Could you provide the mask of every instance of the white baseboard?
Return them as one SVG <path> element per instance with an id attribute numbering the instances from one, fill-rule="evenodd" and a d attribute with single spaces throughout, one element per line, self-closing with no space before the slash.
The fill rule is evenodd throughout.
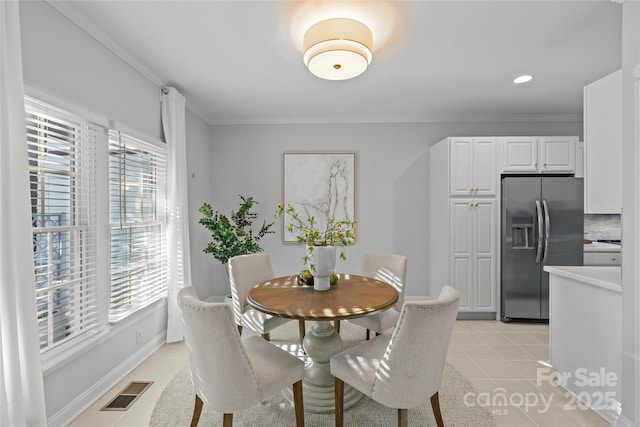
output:
<path id="1" fill-rule="evenodd" d="M 70 423 L 92 405 L 96 401 L 143 362 L 166 342 L 166 330 L 164 332 L 152 339 L 91 387 L 77 397 L 66 406 L 48 419 L 48 427 L 64 427 Z"/>

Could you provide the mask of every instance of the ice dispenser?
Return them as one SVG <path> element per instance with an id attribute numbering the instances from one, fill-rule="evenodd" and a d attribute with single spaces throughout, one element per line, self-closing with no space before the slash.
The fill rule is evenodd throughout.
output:
<path id="1" fill-rule="evenodd" d="M 534 249 L 534 217 L 513 217 L 512 222 L 512 249 Z"/>

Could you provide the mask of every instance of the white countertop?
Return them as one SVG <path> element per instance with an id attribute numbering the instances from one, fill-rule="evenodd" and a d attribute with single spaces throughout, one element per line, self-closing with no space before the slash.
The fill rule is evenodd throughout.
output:
<path id="1" fill-rule="evenodd" d="M 544 271 L 575 280 L 591 285 L 619 292 L 622 292 L 621 267 L 617 266 L 545 266 Z"/>
<path id="2" fill-rule="evenodd" d="M 593 242 L 588 244 L 584 244 L 584 252 L 621 252 L 621 245 L 617 244 L 608 243 L 602 242 Z"/>

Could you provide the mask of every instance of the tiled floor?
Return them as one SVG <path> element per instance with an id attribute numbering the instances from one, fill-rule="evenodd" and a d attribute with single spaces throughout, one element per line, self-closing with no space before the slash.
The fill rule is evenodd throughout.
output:
<path id="1" fill-rule="evenodd" d="M 449 362 L 469 378 L 476 388 L 477 398 L 469 401 L 483 403 L 489 400 L 498 404 L 490 407 L 498 426 L 517 427 L 539 426 L 544 427 L 594 426 L 594 427 L 610 425 L 592 411 L 577 408 L 567 396 L 565 390 L 552 384 L 545 379 L 551 371 L 547 362 L 549 358 L 548 343 L 548 325 L 538 324 L 530 324 L 504 323 L 496 321 L 457 321 L 455 327 L 447 357 Z M 507 401 L 505 405 L 499 397 L 505 397 Z"/>
<path id="2" fill-rule="evenodd" d="M 562 388 L 555 387 L 546 381 L 538 381 L 538 369 L 547 369 L 548 351 L 548 325 L 505 323 L 494 321 L 457 321 L 448 354 L 448 361 L 469 378 L 476 388 L 477 396 L 469 396 L 469 404 L 483 404 L 488 400 L 497 404 L 491 408 L 499 427 L 525 427 L 532 426 L 549 427 L 592 426 L 596 427 L 610 425 L 590 410 L 567 409 L 566 406 L 572 407 Z M 166 385 L 186 363 L 186 352 L 182 343 L 165 345 L 73 422 L 70 427 L 125 426 L 139 427 L 147 425 L 156 400 Z M 105 412 L 100 410 L 115 394 L 123 389 L 130 381 L 154 381 L 153 385 L 125 412 Z M 500 397 L 506 397 L 509 406 L 500 405 Z"/>

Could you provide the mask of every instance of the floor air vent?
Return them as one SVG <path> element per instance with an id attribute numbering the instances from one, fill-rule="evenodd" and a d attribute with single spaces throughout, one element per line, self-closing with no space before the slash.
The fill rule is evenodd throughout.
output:
<path id="1" fill-rule="evenodd" d="M 103 411 L 126 411 L 154 382 L 132 382 L 126 387 L 101 409 Z"/>

